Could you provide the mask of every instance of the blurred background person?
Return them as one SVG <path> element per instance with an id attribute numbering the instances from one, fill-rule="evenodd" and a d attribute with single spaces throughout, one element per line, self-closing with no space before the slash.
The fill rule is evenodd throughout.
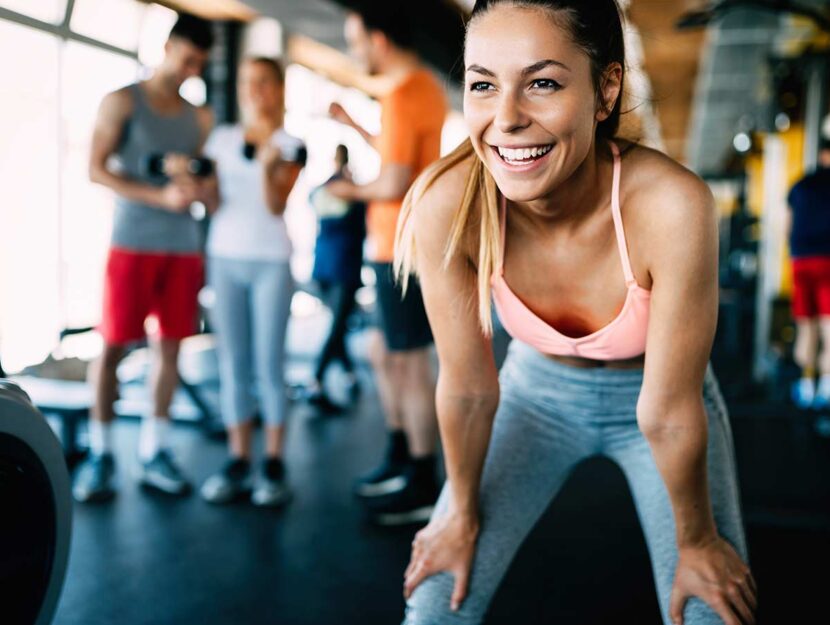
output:
<path id="1" fill-rule="evenodd" d="M 330 111 L 333 117 L 355 130 L 380 153 L 382 168 L 377 179 L 363 186 L 341 179 L 328 184 L 329 193 L 344 199 L 369 201 L 367 221 L 369 256 L 375 271 L 379 328 L 381 333 L 373 333 L 370 354 L 388 430 L 387 449 L 381 465 L 357 482 L 356 493 L 363 498 L 377 523 L 391 525 L 427 521 L 438 493 L 436 464 L 437 426 L 434 401 L 435 380 L 430 359 L 433 339 L 419 287 L 415 281 L 405 295 L 392 276 L 395 231 L 403 197 L 416 176 L 440 156 L 441 133 L 447 110 L 445 95 L 439 83 L 423 65 L 415 51 L 411 24 L 393 3 L 369 4 L 371 10 L 349 14 L 345 24 L 345 35 L 351 52 L 370 74 L 387 78 L 395 86 L 381 99 L 381 131 L 376 137 L 356 123 L 338 103 L 333 104 Z"/>
<path id="2" fill-rule="evenodd" d="M 200 494 L 210 503 L 228 503 L 251 489 L 253 421 L 258 412 L 264 421 L 265 454 L 250 498 L 255 505 L 277 506 L 291 497 L 282 460 L 287 406 L 284 378 L 285 337 L 295 285 L 290 266 L 292 247 L 283 217 L 287 200 L 305 162 L 305 145 L 284 130 L 284 74 L 282 66 L 271 58 L 258 57 L 245 60 L 239 68 L 237 88 L 242 123 L 219 126 L 210 136 L 205 151 L 217 164 L 221 202 L 209 230 L 207 249 L 208 259 L 208 280 L 215 296 L 211 315 L 217 339 L 220 374 L 220 408 L 227 427 L 229 457 L 224 467 L 204 483 Z"/>
<path id="3" fill-rule="evenodd" d="M 104 341 L 103 352 L 90 368 L 89 376 L 96 393 L 89 426 L 91 454 L 78 471 L 73 494 L 78 501 L 106 500 L 116 492 L 113 483 L 115 470 L 111 425 L 115 417 L 113 406 L 118 394 L 117 367 L 130 345 L 145 338 L 145 319 L 152 315 L 158 319 L 159 333 L 152 341 L 153 351 L 150 380 L 153 413 L 143 415 L 139 443 L 139 482 L 178 496 L 189 492 L 190 484 L 168 451 L 169 409 L 178 380 L 177 364 L 181 340 L 195 333 L 198 310 L 197 295 L 203 284 L 202 238 L 199 224 L 191 215 L 191 204 L 201 201 L 210 212 L 217 202 L 214 176 L 200 180 L 189 167 L 192 158 L 199 155 L 213 122 L 208 108 L 196 108 L 178 94 L 183 81 L 202 72 L 214 39 L 209 21 L 181 13 L 164 46 L 164 59 L 147 81 L 135 83 L 107 95 L 101 103 L 95 124 L 89 163 L 90 180 L 109 188 L 116 194 L 112 236 L 105 274 L 102 320 L 99 329 Z"/>
<path id="4" fill-rule="evenodd" d="M 788 196 L 790 227 L 789 237 L 793 277 L 792 312 L 796 327 L 794 358 L 801 371 L 801 376 L 793 388 L 793 399 L 800 408 L 823 407 L 830 404 L 830 139 L 824 138 L 821 143 L 816 170 L 806 175 L 793 186 Z M 820 377 L 816 385 L 816 372 Z"/>
<path id="5" fill-rule="evenodd" d="M 312 278 L 316 281 L 323 299 L 332 312 L 331 326 L 318 360 L 313 380 L 308 389 L 310 402 L 325 411 L 336 411 L 341 408 L 333 403 L 324 389 L 325 374 L 331 364 L 338 361 L 343 368 L 350 397 L 354 400 L 359 392 L 359 385 L 355 372 L 354 361 L 348 350 L 346 342 L 347 323 L 355 307 L 355 294 L 361 284 L 361 269 L 363 261 L 363 245 L 366 233 L 365 221 L 366 203 L 360 200 L 344 200 L 331 195 L 326 188 L 327 184 L 336 180 L 353 181 L 349 165 L 349 152 L 345 145 L 341 144 L 336 147 L 334 163 L 335 171 L 325 184 L 311 192 L 310 200 L 319 221 Z"/>

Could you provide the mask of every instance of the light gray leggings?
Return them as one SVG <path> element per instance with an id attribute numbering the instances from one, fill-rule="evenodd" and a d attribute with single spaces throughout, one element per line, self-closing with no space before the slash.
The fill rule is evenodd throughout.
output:
<path id="1" fill-rule="evenodd" d="M 240 424 L 254 416 L 257 403 L 253 392 L 256 387 L 260 412 L 266 424 L 277 425 L 284 421 L 287 405 L 284 378 L 285 337 L 294 285 L 289 262 L 241 260 L 212 257 L 208 261 L 208 281 L 215 293 L 215 302 L 212 308 L 211 318 L 217 339 L 220 374 L 220 403 L 224 421 L 230 425 Z"/>
<path id="2" fill-rule="evenodd" d="M 674 523 L 669 497 L 648 445 L 637 426 L 635 411 L 643 376 L 642 370 L 580 369 L 555 362 L 526 345 L 513 340 L 500 375 L 501 400 L 493 426 L 492 437 L 483 472 L 480 494 L 481 529 L 467 597 L 458 613 L 448 610 L 454 579 L 446 572 L 425 580 L 409 598 L 404 625 L 440 625 L 481 623 L 491 600 L 518 549 L 577 464 L 590 456 L 604 455 L 618 463 L 627 478 L 649 550 L 663 622 L 669 624 L 669 599 L 677 558 Z M 703 393 L 708 417 L 708 480 L 715 518 L 719 532 L 746 561 L 747 551 L 741 516 L 731 432 L 726 409 L 711 368 L 706 373 Z M 723 621 L 696 597 L 688 602 L 684 613 L 686 625 L 714 625 Z M 449 494 L 445 485 L 434 514 L 439 515 L 445 511 Z"/>

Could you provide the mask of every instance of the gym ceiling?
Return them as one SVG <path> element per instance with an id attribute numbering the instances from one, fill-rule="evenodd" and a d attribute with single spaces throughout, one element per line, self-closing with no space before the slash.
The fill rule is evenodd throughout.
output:
<path id="1" fill-rule="evenodd" d="M 764 65 L 774 48 L 793 36 L 792 19 L 774 12 L 748 8 L 737 8 L 719 17 L 709 28 L 676 29 L 676 24 L 683 16 L 711 5 L 707 0 L 621 0 L 630 22 L 639 32 L 642 43 L 645 72 L 649 80 L 664 150 L 702 172 L 719 169 L 728 154 L 735 129 L 767 88 Z M 357 0 L 166 0 L 159 3 L 215 19 L 251 20 L 258 15 L 273 17 L 282 24 L 287 35 L 287 49 L 290 56 L 337 81 L 376 94 L 384 87 L 359 76 L 359 71 L 346 57 L 342 26 L 347 11 Z M 451 81 L 458 81 L 464 20 L 475 0 L 376 0 L 400 2 L 402 19 L 411 19 L 421 56 Z M 825 7 L 825 0 L 802 0 L 802 4 Z M 457 91 L 452 100 L 459 103 Z"/>

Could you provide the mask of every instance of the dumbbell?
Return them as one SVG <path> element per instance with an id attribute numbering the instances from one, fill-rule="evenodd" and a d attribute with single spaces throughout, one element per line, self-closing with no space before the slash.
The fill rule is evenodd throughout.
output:
<path id="1" fill-rule="evenodd" d="M 207 177 L 213 174 L 214 170 L 214 164 L 212 160 L 202 157 L 193 157 L 188 160 L 187 170 L 191 175 L 199 177 Z M 152 154 L 146 158 L 144 168 L 148 175 L 156 177 L 166 176 L 164 163 L 165 155 L 161 154 Z"/>
<path id="2" fill-rule="evenodd" d="M 307 149 L 303 146 L 286 142 L 286 145 L 279 145 L 280 151 L 280 161 L 295 164 L 304 167 L 307 161 Z M 257 145 L 251 142 L 245 142 L 243 146 L 243 156 L 248 160 L 252 160 L 256 157 Z"/>

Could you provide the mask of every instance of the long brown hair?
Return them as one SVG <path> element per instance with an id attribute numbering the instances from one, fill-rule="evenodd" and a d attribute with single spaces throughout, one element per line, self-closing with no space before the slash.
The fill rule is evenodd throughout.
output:
<path id="1" fill-rule="evenodd" d="M 493 331 L 490 280 L 500 265 L 502 257 L 498 196 L 495 180 L 475 153 L 471 141 L 467 139 L 451 153 L 442 158 L 418 179 L 405 196 L 396 231 L 394 271 L 406 291 L 410 275 L 417 270 L 417 253 L 412 215 L 414 204 L 444 173 L 468 159 L 472 161 L 461 203 L 453 219 L 443 258 L 445 267 L 450 263 L 466 233 L 476 235 L 478 240 L 477 279 L 479 321 L 484 335 L 491 336 Z M 603 74 L 611 63 L 619 63 L 624 73 L 625 59 L 621 14 L 615 0 L 477 0 L 468 24 L 495 5 L 506 4 L 522 8 L 542 9 L 553 13 L 559 24 L 568 31 L 574 42 L 590 57 L 593 79 L 599 106 L 607 106 L 599 100 Z M 612 139 L 619 129 L 622 97 L 618 97 L 607 118 L 597 124 L 596 139 Z"/>

